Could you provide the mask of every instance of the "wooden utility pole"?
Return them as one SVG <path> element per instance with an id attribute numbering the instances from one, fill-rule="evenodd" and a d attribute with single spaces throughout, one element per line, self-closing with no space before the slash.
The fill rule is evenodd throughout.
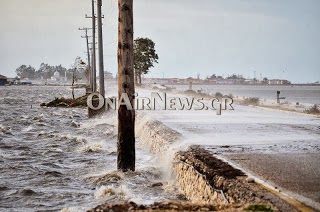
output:
<path id="1" fill-rule="evenodd" d="M 93 48 L 93 44 L 90 49 L 91 53 L 91 65 L 92 63 L 91 70 L 91 78 L 90 76 L 92 88 L 92 93 L 96 92 L 94 91 L 94 87 L 93 86 L 94 82 L 93 75 L 94 77 L 93 71 L 94 57 L 94 52 L 93 54 L 94 49 Z M 90 111 L 90 108 L 89 109 Z"/>
<path id="2" fill-rule="evenodd" d="M 92 28 L 79 28 L 79 30 L 84 30 L 85 32 L 85 36 L 81 36 L 82 38 L 86 38 L 87 53 L 88 67 L 89 72 L 88 76 L 89 80 L 88 78 L 89 84 L 89 92 L 92 92 L 92 82 L 91 77 L 92 79 L 91 68 L 91 63 L 89 45 L 88 34 L 88 30 Z"/>
<path id="3" fill-rule="evenodd" d="M 103 46 L 102 27 L 102 16 L 101 14 L 102 0 L 97 0 L 97 12 L 98 30 L 98 43 L 99 61 L 99 89 L 100 93 L 104 98 L 105 94 L 104 75 L 104 70 L 103 51 Z"/>
<path id="4" fill-rule="evenodd" d="M 89 48 L 89 40 L 88 40 L 90 36 L 88 36 L 88 30 L 92 28 L 87 28 L 83 27 L 85 28 L 79 28 L 79 30 L 81 30 L 85 31 L 85 36 L 81 36 L 81 37 L 86 39 L 87 54 L 88 56 L 87 61 L 88 59 L 88 65 L 90 69 L 91 65 L 90 55 Z"/>
<path id="5" fill-rule="evenodd" d="M 135 124 L 135 111 L 127 109 L 126 105 L 120 105 L 120 101 L 121 95 L 126 94 L 128 95 L 132 107 L 134 103 L 134 96 L 135 90 L 134 86 L 133 51 L 133 0 L 118 0 L 119 11 L 118 28 L 118 100 L 119 104 L 118 111 L 118 141 L 117 145 L 118 149 L 118 153 L 117 162 L 118 170 L 123 171 L 135 170 L 135 130 L 134 132 Z"/>
<path id="6" fill-rule="evenodd" d="M 93 44 L 92 55 L 92 78 L 91 76 L 92 82 L 92 91 L 95 92 L 96 90 L 96 55 L 95 44 L 94 46 Z M 92 39 L 94 44 L 97 42 L 95 42 L 96 36 L 95 38 L 96 30 L 96 20 L 95 13 L 94 0 L 92 0 L 92 16 L 90 17 L 86 15 L 86 18 L 92 18 Z"/>

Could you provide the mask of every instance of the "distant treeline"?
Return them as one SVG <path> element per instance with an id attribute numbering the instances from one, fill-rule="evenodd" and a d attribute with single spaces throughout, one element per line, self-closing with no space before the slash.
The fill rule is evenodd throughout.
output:
<path id="1" fill-rule="evenodd" d="M 59 73 L 61 77 L 65 77 L 65 74 L 68 80 L 72 80 L 73 74 L 76 74 L 77 79 L 84 78 L 85 78 L 85 67 L 82 62 L 80 57 L 77 57 L 74 64 L 71 68 L 68 69 L 60 65 L 53 66 L 45 63 L 41 63 L 39 69 L 37 70 L 33 67 L 32 66 L 22 65 L 17 68 L 16 71 L 17 76 L 22 79 L 27 78 L 31 80 L 38 79 L 42 79 L 46 80 L 51 78 L 54 75 L 55 71 Z"/>

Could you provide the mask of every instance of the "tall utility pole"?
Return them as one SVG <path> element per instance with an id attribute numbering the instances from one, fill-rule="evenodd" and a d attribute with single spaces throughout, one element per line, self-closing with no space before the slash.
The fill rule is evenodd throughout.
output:
<path id="1" fill-rule="evenodd" d="M 98 30 L 98 43 L 99 61 L 99 90 L 101 95 L 104 96 L 105 96 L 105 92 L 104 77 L 104 70 L 103 51 L 103 47 L 102 28 L 102 16 L 101 14 L 102 0 L 97 0 L 97 12 Z"/>
<path id="2" fill-rule="evenodd" d="M 93 44 L 92 55 L 92 88 L 92 89 L 94 93 L 97 89 L 96 88 L 96 54 L 95 45 L 94 45 Z M 92 18 L 92 35 L 93 43 L 95 44 L 95 36 L 96 32 L 95 33 L 96 28 L 95 11 L 94 4 L 94 0 L 92 0 L 92 16 L 90 17 L 86 15 L 86 18 Z"/>
<path id="3" fill-rule="evenodd" d="M 79 30 L 84 30 L 85 32 L 85 36 L 81 36 L 82 38 L 86 38 L 87 52 L 88 67 L 89 73 L 88 75 L 89 77 L 88 76 L 89 80 L 88 78 L 89 84 L 89 91 L 92 92 L 92 79 L 91 81 L 92 76 L 91 71 L 92 73 L 91 66 L 90 51 L 89 49 L 88 30 L 92 28 L 79 28 Z"/>
<path id="4" fill-rule="evenodd" d="M 95 92 L 93 86 L 94 82 L 93 77 L 94 76 L 93 72 L 93 68 L 94 60 L 93 46 L 92 44 L 90 49 L 91 55 L 91 65 L 92 63 L 91 70 L 91 81 L 92 89 L 92 93 Z"/>
<path id="5" fill-rule="evenodd" d="M 119 11 L 118 28 L 118 100 L 119 104 L 118 111 L 118 144 L 117 142 L 118 151 L 117 164 L 118 170 L 122 171 L 135 170 L 135 113 L 134 109 L 130 110 L 124 105 L 120 105 L 121 96 L 125 94 L 129 97 L 130 102 L 133 107 L 134 103 L 134 96 L 135 90 L 134 86 L 133 51 L 133 0 L 118 0 Z"/>
<path id="6" fill-rule="evenodd" d="M 89 68 L 91 68 L 90 54 L 89 49 L 89 42 L 88 38 L 91 36 L 88 36 L 88 30 L 93 28 L 87 28 L 83 27 L 85 28 L 79 28 L 79 30 L 81 30 L 85 31 L 85 36 L 81 36 L 81 37 L 86 39 L 87 52 L 88 58 L 87 57 L 88 63 Z"/>

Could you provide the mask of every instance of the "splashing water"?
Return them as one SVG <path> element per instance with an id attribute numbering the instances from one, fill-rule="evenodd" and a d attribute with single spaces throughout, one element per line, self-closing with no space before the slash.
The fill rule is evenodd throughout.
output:
<path id="1" fill-rule="evenodd" d="M 141 147 L 137 147 L 136 172 L 122 174 L 116 171 L 116 114 L 108 114 L 102 117 L 94 119 L 87 119 L 87 109 L 76 108 L 72 109 L 64 108 L 41 108 L 39 103 L 51 101 L 55 97 L 71 98 L 71 88 L 67 87 L 33 86 L 11 86 L 1 88 L 0 93 L 0 205 L 0 211 L 43 211 L 47 210 L 54 211 L 83 211 L 104 202 L 109 199 L 129 199 L 142 203 L 146 203 L 168 199 L 176 199 L 176 193 L 167 191 L 159 182 L 166 184 L 157 159 Z M 76 89 L 76 97 L 81 96 L 85 91 Z"/>

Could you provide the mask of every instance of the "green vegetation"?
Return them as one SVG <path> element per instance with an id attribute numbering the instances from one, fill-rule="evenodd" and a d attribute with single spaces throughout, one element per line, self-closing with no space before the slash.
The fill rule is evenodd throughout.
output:
<path id="1" fill-rule="evenodd" d="M 16 73 L 18 77 L 23 78 L 34 79 L 35 77 L 35 72 L 36 74 L 35 68 L 34 68 L 31 66 L 22 65 L 16 69 Z"/>
<path id="2" fill-rule="evenodd" d="M 305 109 L 304 112 L 308 114 L 312 114 L 319 115 L 320 114 L 320 110 L 317 104 L 314 105 L 310 108 L 309 109 Z"/>
<path id="3" fill-rule="evenodd" d="M 231 93 L 227 95 L 227 97 L 232 98 L 234 98 L 233 93 L 232 95 Z"/>
<path id="4" fill-rule="evenodd" d="M 247 105 L 258 105 L 260 100 L 259 99 L 258 97 L 248 97 L 250 98 L 245 98 L 242 102 L 242 104 Z"/>
<path id="5" fill-rule="evenodd" d="M 138 38 L 134 40 L 134 62 L 135 80 L 136 84 L 141 84 L 141 76 L 142 74 L 146 74 L 148 73 L 150 68 L 154 66 L 154 63 L 158 63 L 158 59 L 159 59 L 158 55 L 156 52 L 155 48 L 155 44 L 151 39 L 147 38 Z"/>
<path id="6" fill-rule="evenodd" d="M 32 66 L 22 65 L 17 68 L 16 71 L 17 76 L 22 79 L 27 78 L 31 80 L 38 79 L 42 79 L 46 80 L 51 78 L 54 74 L 54 73 L 58 72 L 62 78 L 63 77 L 66 76 L 68 80 L 72 80 L 74 75 L 76 76 L 76 80 L 80 79 L 84 79 L 86 76 L 86 71 L 85 67 L 86 65 L 79 56 L 78 58 L 77 56 L 74 63 L 71 68 L 67 69 L 61 65 L 56 66 L 52 66 L 48 64 L 44 63 L 41 63 L 39 69 L 37 70 L 33 67 Z"/>
<path id="7" fill-rule="evenodd" d="M 223 94 L 219 92 L 217 92 L 213 95 L 217 98 L 222 98 L 223 96 Z"/>
<path id="8" fill-rule="evenodd" d="M 196 95 L 198 93 L 195 91 L 191 90 L 187 90 L 183 92 L 187 94 L 192 94 Z"/>
<path id="9" fill-rule="evenodd" d="M 273 212 L 272 208 L 269 206 L 254 204 L 255 205 L 251 205 L 244 209 L 246 211 L 262 211 Z"/>

